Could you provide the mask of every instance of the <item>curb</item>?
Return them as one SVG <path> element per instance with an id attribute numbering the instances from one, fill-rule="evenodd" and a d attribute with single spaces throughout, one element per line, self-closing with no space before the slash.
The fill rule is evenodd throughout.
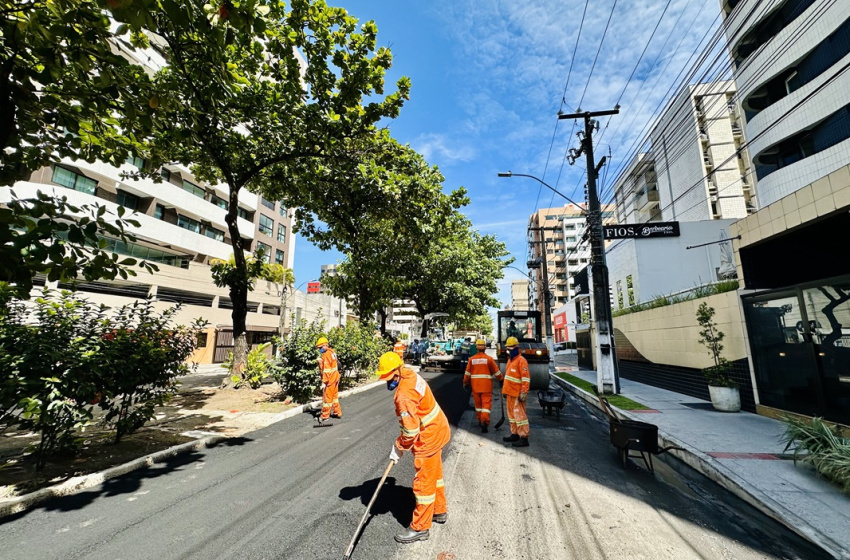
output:
<path id="1" fill-rule="evenodd" d="M 136 470 L 144 469 L 176 456 L 211 447 L 229 439 L 229 436 L 215 435 L 181 444 L 159 451 L 102 471 L 72 478 L 62 483 L 19 496 L 0 501 L 0 518 L 19 513 L 51 498 L 69 496 L 98 485 L 110 479 L 118 477 Z M 274 417 L 270 425 L 302 413 L 311 405 L 309 403 L 282 412 Z M 341 392 L 338 397 L 345 397 L 357 394 L 385 384 L 382 380 Z"/>
<path id="2" fill-rule="evenodd" d="M 850 556 L 843 547 L 777 502 L 726 467 L 701 451 L 659 429 L 659 447 L 676 446 L 684 450 L 671 450 L 669 453 L 761 512 L 838 559 L 850 560 Z M 550 373 L 550 378 L 558 385 L 568 390 L 586 403 L 602 411 L 596 396 Z M 647 422 L 647 419 L 612 406 L 617 413 L 632 420 Z"/>

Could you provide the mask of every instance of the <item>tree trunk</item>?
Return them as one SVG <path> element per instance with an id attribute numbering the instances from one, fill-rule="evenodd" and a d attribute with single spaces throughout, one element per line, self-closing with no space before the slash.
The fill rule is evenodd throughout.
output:
<path id="1" fill-rule="evenodd" d="M 234 341 L 232 374 L 225 379 L 222 386 L 233 386 L 232 376 L 237 376 L 242 377 L 247 361 L 248 348 L 246 323 L 247 313 L 247 294 L 250 281 L 247 271 L 247 263 L 237 222 L 238 210 L 238 195 L 239 189 L 229 185 L 229 198 L 228 211 L 225 217 L 231 239 L 237 273 L 235 282 L 228 287 L 232 304 L 233 342 Z"/>
<path id="2" fill-rule="evenodd" d="M 386 323 L 387 315 L 386 308 L 381 308 L 378 312 L 380 316 L 381 320 L 380 328 L 382 336 L 386 336 Z"/>

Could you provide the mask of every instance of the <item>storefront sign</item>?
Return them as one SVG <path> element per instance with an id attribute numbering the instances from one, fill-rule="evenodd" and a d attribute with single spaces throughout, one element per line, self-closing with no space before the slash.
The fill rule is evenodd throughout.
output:
<path id="1" fill-rule="evenodd" d="M 637 239 L 659 237 L 676 237 L 680 236 L 679 222 L 655 222 L 643 224 L 623 224 L 603 226 L 603 235 L 605 239 Z"/>
<path id="2" fill-rule="evenodd" d="M 553 321 L 555 328 L 562 328 L 565 326 L 566 322 L 566 313 L 561 313 L 556 315 L 555 316 L 553 320 Z"/>
<path id="3" fill-rule="evenodd" d="M 307 287 L 307 293 L 321 293 L 321 283 L 319 282 L 308 282 Z"/>

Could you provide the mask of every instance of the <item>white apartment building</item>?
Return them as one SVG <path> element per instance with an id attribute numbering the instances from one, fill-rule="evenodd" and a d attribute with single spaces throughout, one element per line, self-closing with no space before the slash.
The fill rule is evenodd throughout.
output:
<path id="1" fill-rule="evenodd" d="M 119 205 L 126 209 L 125 218 L 137 219 L 139 226 L 126 228 L 138 239 L 132 244 L 109 238 L 107 248 L 116 253 L 155 263 L 160 270 L 152 275 L 137 267 L 137 276 L 124 280 L 78 283 L 77 288 L 83 296 L 94 302 L 116 307 L 150 297 L 160 309 L 179 303 L 184 305 L 175 320 L 187 324 L 197 317 L 210 323 L 192 360 L 201 363 L 222 362 L 233 345 L 231 313 L 233 306 L 227 289 L 218 288 L 213 284 L 209 264 L 211 258 L 228 259 L 233 252 L 230 235 L 224 220 L 229 197 L 226 185 L 210 185 L 196 179 L 188 168 L 177 164 L 168 164 L 157 170 L 162 181 L 125 179 L 121 173 L 150 168 L 141 158 L 132 158 L 119 167 L 101 162 L 90 163 L 67 159 L 37 170 L 12 185 L 18 198 L 34 197 L 38 191 L 57 196 L 65 196 L 73 205 L 100 204 L 116 215 Z M 281 204 L 243 190 L 239 194 L 238 227 L 244 251 L 263 250 L 265 260 L 293 268 L 294 238 L 291 234 L 292 211 Z M 279 332 L 281 309 L 281 288 L 276 284 L 260 280 L 249 294 L 247 322 L 250 345 L 266 341 Z M 124 52 L 127 58 L 154 71 L 166 62 L 153 47 L 144 51 Z M 0 203 L 10 201 L 9 188 L 1 188 Z"/>
<path id="2" fill-rule="evenodd" d="M 395 336 L 406 334 L 408 338 L 408 342 L 420 338 L 423 318 L 419 317 L 414 301 L 398 299 L 393 301 L 391 306 L 387 308 L 387 321 L 386 328 L 388 332 Z"/>
<path id="3" fill-rule="evenodd" d="M 696 221 L 716 219 L 741 218 L 756 210 L 753 170 L 745 146 L 745 137 L 733 81 L 688 86 L 668 104 L 649 135 L 649 142 L 620 173 L 614 187 L 617 222 L 622 223 L 643 223 L 651 221 Z"/>
<path id="4" fill-rule="evenodd" d="M 517 311 L 527 311 L 530 309 L 531 289 L 531 284 L 529 280 L 524 279 L 522 280 L 513 280 L 511 283 L 511 309 Z"/>
<path id="5" fill-rule="evenodd" d="M 757 409 L 764 415 L 789 411 L 849 424 L 850 416 L 850 266 L 845 243 L 850 226 L 850 76 L 850 2 L 821 0 L 723 0 L 724 25 L 738 89 L 738 99 L 746 117 L 746 129 L 758 184 L 759 211 L 731 225 L 735 261 L 741 281 L 741 299 Z"/>

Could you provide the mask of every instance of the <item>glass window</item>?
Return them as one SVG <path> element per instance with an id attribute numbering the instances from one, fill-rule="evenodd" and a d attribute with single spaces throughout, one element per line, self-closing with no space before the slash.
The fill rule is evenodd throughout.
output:
<path id="1" fill-rule="evenodd" d="M 58 166 L 54 168 L 53 178 L 53 182 L 71 189 L 89 194 L 94 195 L 96 190 L 97 182 L 93 180 L 73 172 L 67 169 Z"/>
<path id="2" fill-rule="evenodd" d="M 259 231 L 262 233 L 271 237 L 273 232 L 274 222 L 272 219 L 262 214 L 261 213 L 259 220 Z"/>
<path id="3" fill-rule="evenodd" d="M 275 206 L 275 203 L 267 200 L 264 197 L 260 196 L 261 202 L 262 205 L 272 210 L 274 210 Z"/>
<path id="4" fill-rule="evenodd" d="M 127 157 L 126 163 L 134 166 L 140 171 L 144 169 L 145 160 L 139 157 L 132 155 Z"/>
<path id="5" fill-rule="evenodd" d="M 566 241 L 569 243 L 575 243 L 576 241 L 576 237 L 566 237 Z"/>
<path id="6" fill-rule="evenodd" d="M 227 202 L 226 200 L 221 198 L 214 194 L 210 194 L 210 202 L 219 207 L 225 209 L 227 209 Z"/>
<path id="7" fill-rule="evenodd" d="M 283 265 L 284 261 L 284 253 L 282 250 L 278 249 L 275 252 L 275 263 Z"/>
<path id="8" fill-rule="evenodd" d="M 633 282 L 632 275 L 628 275 L 626 278 L 626 282 L 628 295 L 628 300 L 629 306 L 634 306 L 636 301 L 633 286 Z"/>
<path id="9" fill-rule="evenodd" d="M 157 204 L 155 208 L 154 217 L 161 220 L 163 219 L 165 210 L 164 206 Z"/>
<path id="10" fill-rule="evenodd" d="M 214 239 L 218 241 L 224 241 L 224 232 L 215 228 L 208 226 L 205 229 L 205 236 Z"/>
<path id="11" fill-rule="evenodd" d="M 178 226 L 191 231 L 198 233 L 200 233 L 200 223 L 193 219 L 180 215 L 178 215 Z"/>
<path id="12" fill-rule="evenodd" d="M 271 246 L 261 242 L 257 242 L 257 252 L 262 252 L 261 260 L 264 262 L 269 263 L 270 261 L 271 250 Z"/>
<path id="13" fill-rule="evenodd" d="M 252 219 L 252 214 L 247 210 L 241 207 L 238 207 L 237 212 L 239 217 L 251 221 Z"/>
<path id="14" fill-rule="evenodd" d="M 135 211 L 138 207 L 139 197 L 135 195 L 119 190 L 117 194 L 117 204 L 124 207 Z"/>
<path id="15" fill-rule="evenodd" d="M 188 181 L 183 180 L 182 186 L 183 190 L 184 190 L 201 198 L 205 198 L 206 191 L 197 185 Z"/>
<path id="16" fill-rule="evenodd" d="M 287 215 L 287 209 L 284 205 L 282 201 L 280 204 L 279 210 L 279 214 L 283 217 L 286 217 Z"/>
<path id="17" fill-rule="evenodd" d="M 277 238 L 277 242 L 278 241 L 282 243 L 285 242 L 286 238 L 286 228 L 287 227 L 282 224 L 278 224 Z"/>
<path id="18" fill-rule="evenodd" d="M 167 169 L 163 167 L 160 171 L 160 175 L 164 181 L 169 182 L 171 177 L 171 172 Z"/>

